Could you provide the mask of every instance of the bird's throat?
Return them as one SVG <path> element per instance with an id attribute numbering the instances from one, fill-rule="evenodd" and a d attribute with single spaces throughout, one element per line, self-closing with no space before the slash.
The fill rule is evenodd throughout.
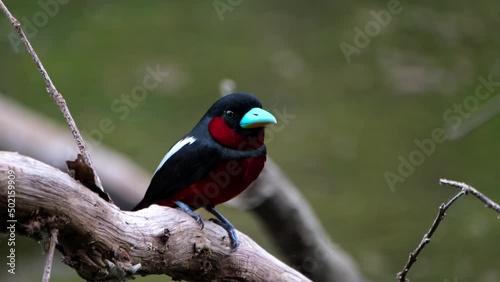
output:
<path id="1" fill-rule="evenodd" d="M 259 131 L 258 136 L 244 136 L 240 134 L 228 126 L 224 119 L 220 117 L 215 117 L 210 121 L 209 126 L 209 132 L 212 138 L 222 145 L 233 149 L 244 150 L 253 150 L 258 148 L 262 146 L 264 142 L 264 130 Z"/>

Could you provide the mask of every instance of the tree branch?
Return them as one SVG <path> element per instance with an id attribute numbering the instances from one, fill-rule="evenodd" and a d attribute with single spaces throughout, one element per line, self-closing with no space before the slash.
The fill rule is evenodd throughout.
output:
<path id="1" fill-rule="evenodd" d="M 56 229 L 52 229 L 50 233 L 49 245 L 46 262 L 44 269 L 44 273 L 42 278 L 42 282 L 49 282 L 52 268 L 54 252 L 55 252 L 55 247 L 57 243 L 58 230 Z"/>
<path id="2" fill-rule="evenodd" d="M 495 212 L 500 213 L 500 207 L 497 203 L 493 201 L 473 187 L 465 183 L 451 180 L 444 179 L 440 179 L 440 183 L 441 185 L 445 184 L 459 188 L 466 192 L 466 194 L 472 194 L 486 205 L 486 207 L 493 209 Z"/>
<path id="3" fill-rule="evenodd" d="M 496 203 L 483 194 L 473 187 L 461 182 L 450 180 L 444 179 L 440 179 L 440 185 L 445 184 L 460 188 L 462 188 L 460 192 L 452 198 L 445 204 L 444 203 L 440 205 L 438 213 L 428 232 L 424 236 L 420 243 L 414 251 L 410 253 L 408 260 L 403 268 L 404 269 L 397 274 L 397 281 L 402 282 L 407 282 L 406 277 L 412 266 L 417 260 L 418 256 L 425 246 L 429 243 L 433 235 L 446 215 L 446 212 L 451 205 L 461 197 L 465 195 L 471 194 L 486 204 L 486 207 L 490 208 L 500 214 L 500 206 Z"/>
<path id="4" fill-rule="evenodd" d="M 404 267 L 402 271 L 397 274 L 397 278 L 399 282 L 404 282 L 408 281 L 406 277 L 413 264 L 417 261 L 418 256 L 425 246 L 429 243 L 434 233 L 437 229 L 439 225 L 445 217 L 447 209 L 457 200 L 462 196 L 466 194 L 465 191 L 462 190 L 450 200 L 445 204 L 444 203 L 440 205 L 438 213 L 428 232 L 424 236 L 422 240 L 414 251 L 410 253 L 408 260 Z"/>
<path id="5" fill-rule="evenodd" d="M 238 232 L 241 244 L 237 251 L 231 253 L 226 232 L 219 226 L 208 221 L 202 231 L 198 224 L 185 213 L 169 208 L 154 205 L 149 208 L 136 212 L 126 212 L 107 202 L 63 172 L 33 159 L 12 152 L 0 152 L 0 210 L 7 211 L 8 171 L 13 171 L 15 176 L 16 206 L 16 232 L 38 240 L 45 236 L 53 229 L 59 229 L 57 248 L 64 256 L 63 261 L 76 270 L 83 279 L 94 281 L 124 281 L 135 275 L 166 274 L 178 279 L 193 281 L 310 281 L 303 275 L 287 266 L 269 254 L 248 237 Z M 6 230 L 7 216 L 2 212 L 2 230 Z"/>
<path id="6" fill-rule="evenodd" d="M 86 163 L 90 168 L 94 175 L 94 181 L 96 186 L 104 192 L 101 181 L 95 169 L 91 158 L 84 141 L 76 124 L 71 114 L 64 98 L 56 89 L 43 65 L 21 27 L 19 22 L 10 12 L 3 2 L 0 0 L 0 9 L 7 17 L 18 34 L 41 74 L 46 85 L 46 89 L 48 93 L 54 100 L 59 107 L 66 121 L 70 128 L 79 149 Z"/>

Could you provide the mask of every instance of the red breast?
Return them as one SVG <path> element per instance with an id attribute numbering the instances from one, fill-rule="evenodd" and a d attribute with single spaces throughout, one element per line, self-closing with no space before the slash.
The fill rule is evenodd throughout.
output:
<path id="1" fill-rule="evenodd" d="M 225 161 L 220 161 L 216 166 L 204 179 L 181 190 L 173 196 L 157 203 L 161 205 L 175 206 L 174 201 L 181 201 L 195 208 L 209 205 L 214 206 L 227 201 L 235 197 L 245 190 L 259 175 L 263 168 L 266 160 L 266 156 L 262 156 L 257 158 Z M 240 135 L 229 127 L 221 117 L 215 117 L 209 124 L 209 133 L 216 141 L 225 146 L 233 149 L 244 150 L 250 150 L 258 148 L 263 145 L 264 135 L 264 131 L 256 138 L 246 138 Z"/>
<path id="2" fill-rule="evenodd" d="M 266 155 L 261 157 L 249 159 L 228 161 L 221 161 L 209 175 L 200 181 L 180 191 L 172 197 L 158 202 L 158 205 L 175 206 L 174 201 L 181 201 L 190 206 L 197 208 L 209 205 L 214 206 L 232 199 L 242 192 L 258 177 L 264 166 Z"/>

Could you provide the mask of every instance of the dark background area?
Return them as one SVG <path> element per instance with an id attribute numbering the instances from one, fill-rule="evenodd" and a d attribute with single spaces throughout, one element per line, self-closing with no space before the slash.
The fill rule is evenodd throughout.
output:
<path id="1" fill-rule="evenodd" d="M 43 10 L 38 1 L 4 1 L 24 26 L 29 22 L 35 27 L 30 39 L 59 91 L 63 94 L 81 131 L 92 132 L 103 118 L 111 119 L 116 128 L 103 136 L 102 143 L 126 154 L 152 173 L 171 145 L 192 128 L 213 102 L 219 98 L 219 82 L 227 77 L 236 81 L 238 90 L 255 93 L 267 108 L 275 108 L 296 115 L 281 131 L 274 134 L 268 145 L 269 154 L 301 189 L 332 239 L 353 256 L 366 276 L 373 281 L 392 281 L 435 217 L 438 206 L 456 193 L 456 188 L 438 186 L 438 179 L 444 177 L 467 182 L 499 202 L 498 173 L 500 118 L 494 116 L 460 138 L 440 143 L 404 180 L 391 187 L 386 180 L 386 172 L 398 173 L 399 157 L 406 159 L 418 148 L 414 141 L 432 138 L 433 129 L 449 127 L 444 115 L 449 110 L 473 98 L 480 76 L 500 81 L 499 38 L 498 34 L 500 2 L 491 0 L 470 2 L 400 1 L 400 13 L 391 15 L 391 20 L 347 61 L 339 45 L 343 42 L 355 46 L 356 27 L 363 30 L 374 18 L 370 11 L 387 10 L 389 1 L 241 1 L 220 15 L 212 1 L 75 1 L 59 5 L 56 12 L 45 23 L 34 16 Z M 446 219 L 410 274 L 411 281 L 500 281 L 499 254 L 500 223 L 496 214 L 475 199 L 467 197 L 458 201 L 449 211 Z M 0 92 L 65 125 L 59 110 L 47 95 L 39 73 L 24 48 L 16 45 L 11 24 L 0 15 Z M 12 276 L 5 271 L 0 274 L 1 281 L 28 281 L 41 279 L 44 260 L 42 245 L 18 238 L 18 275 Z M 158 66 L 170 74 L 158 87 L 154 88 L 123 117 L 112 105 L 141 85 L 148 68 Z M 275 249 L 250 214 L 222 206 L 222 211 L 238 228 L 275 254 Z M 68 267 L 59 264 L 53 272 L 53 282 L 82 280 Z M 473 117 L 498 100 L 496 88 L 488 99 L 480 100 L 480 106 L 465 112 Z M 137 281 L 165 281 L 166 276 L 141 278 Z M 0 255 L 5 262 L 6 240 L 0 241 Z M 11 128 L 1 128 L 0 134 L 7 134 L 17 126 L 14 119 Z M 462 124 L 473 121 L 463 116 Z"/>

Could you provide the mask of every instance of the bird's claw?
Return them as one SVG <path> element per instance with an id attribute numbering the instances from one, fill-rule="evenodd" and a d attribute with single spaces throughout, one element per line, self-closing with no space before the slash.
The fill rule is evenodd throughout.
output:
<path id="1" fill-rule="evenodd" d="M 228 232 L 230 240 L 231 250 L 232 252 L 236 251 L 239 246 L 240 243 L 235 232 L 235 230 L 233 226 L 229 224 L 227 224 L 223 222 L 218 219 L 214 218 L 210 218 L 209 220 L 222 227 Z"/>
<path id="2" fill-rule="evenodd" d="M 231 252 L 235 252 L 238 249 L 239 245 L 240 244 L 238 239 L 236 238 L 238 237 L 233 237 L 235 238 L 231 238 Z"/>
<path id="3" fill-rule="evenodd" d="M 204 229 L 204 221 L 200 215 L 197 214 L 192 216 L 195 221 L 200 225 L 202 230 Z"/>
<path id="4" fill-rule="evenodd" d="M 204 227 L 204 222 L 201 216 L 193 211 L 189 206 L 184 203 L 180 201 L 175 201 L 174 203 L 176 204 L 178 208 L 182 210 L 193 218 L 201 227 L 202 230 Z"/>

